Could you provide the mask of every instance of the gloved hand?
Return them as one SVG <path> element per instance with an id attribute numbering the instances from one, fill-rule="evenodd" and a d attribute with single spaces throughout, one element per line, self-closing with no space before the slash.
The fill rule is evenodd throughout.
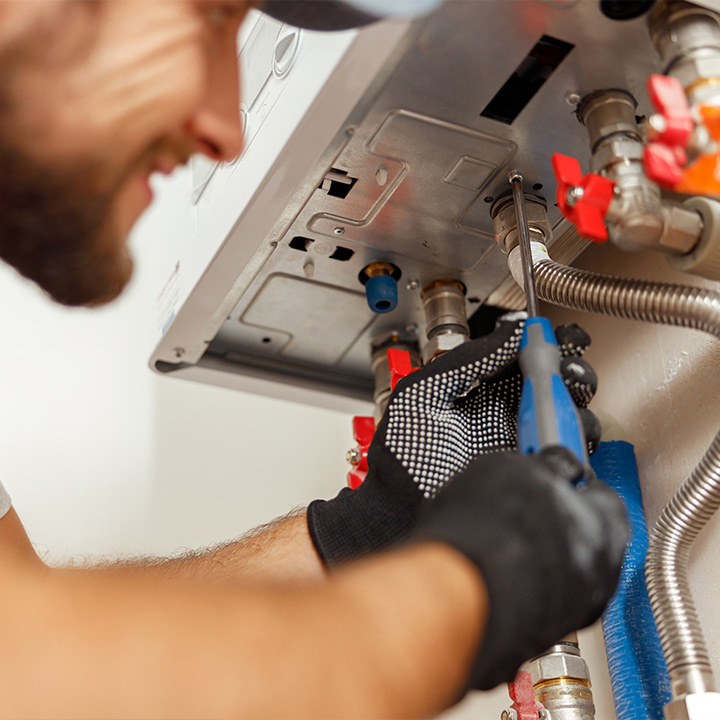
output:
<path id="1" fill-rule="evenodd" d="M 344 489 L 331 501 L 315 501 L 308 507 L 308 526 L 314 545 L 324 562 L 329 566 L 385 548 L 407 537 L 414 526 L 423 499 L 429 499 L 456 473 L 481 454 L 517 449 L 517 415 L 522 381 L 516 359 L 526 313 L 514 313 L 502 316 L 491 334 L 458 347 L 400 381 L 391 397 L 387 410 L 376 430 L 368 455 L 368 472 L 362 485 L 354 490 Z M 591 340 L 576 324 L 557 328 L 557 340 L 565 357 L 560 369 L 580 411 L 592 453 L 600 439 L 600 425 L 593 414 L 585 409 L 597 387 L 596 374 L 580 357 Z"/>
<path id="2" fill-rule="evenodd" d="M 488 591 L 489 610 L 483 639 L 466 687 L 486 690 L 513 679 L 521 663 L 543 652 L 568 633 L 593 623 L 600 615 L 616 588 L 629 529 L 623 505 L 619 497 L 587 468 L 584 483 L 577 487 L 573 484 L 583 477 L 583 467 L 567 449 L 558 446 L 542 451 L 539 455 L 523 456 L 516 453 L 499 453 L 478 457 L 424 508 L 412 539 L 443 541 L 463 553 L 478 567 Z"/>

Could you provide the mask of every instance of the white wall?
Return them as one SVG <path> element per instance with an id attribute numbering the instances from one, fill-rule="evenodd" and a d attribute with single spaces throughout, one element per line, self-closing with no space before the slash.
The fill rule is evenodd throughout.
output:
<path id="1" fill-rule="evenodd" d="M 0 474 L 37 545 L 55 558 L 80 554 L 165 552 L 180 546 L 196 546 L 230 538 L 315 497 L 332 495 L 342 484 L 346 470 L 344 454 L 350 438 L 349 421 L 344 415 L 160 377 L 148 370 L 154 288 L 144 272 L 144 259 L 150 249 L 162 209 L 142 224 L 133 239 L 140 270 L 130 288 L 114 306 L 94 311 L 59 308 L 5 266 L 0 269 L 0 302 L 6 311 L 0 315 L 0 331 L 5 339 L 5 351 L 0 358 L 0 394 L 5 412 L 0 415 Z"/>

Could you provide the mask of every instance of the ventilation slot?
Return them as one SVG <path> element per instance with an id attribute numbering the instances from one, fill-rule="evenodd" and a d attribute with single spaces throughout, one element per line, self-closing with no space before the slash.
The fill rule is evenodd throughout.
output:
<path id="1" fill-rule="evenodd" d="M 349 177 L 346 171 L 333 168 L 325 177 L 319 188 L 325 191 L 328 196 L 345 199 L 357 181 L 357 178 Z"/>
<path id="2" fill-rule="evenodd" d="M 482 116 L 510 125 L 575 46 L 545 34 L 534 47 L 481 113 Z"/>
<path id="3" fill-rule="evenodd" d="M 334 260 L 342 261 L 344 262 L 350 260 L 354 254 L 353 250 L 341 246 L 337 246 L 335 250 L 329 257 Z"/>
<path id="4" fill-rule="evenodd" d="M 314 240 L 304 237 L 300 236 L 296 236 L 289 242 L 289 246 L 294 249 L 303 252 L 307 252 Z"/>

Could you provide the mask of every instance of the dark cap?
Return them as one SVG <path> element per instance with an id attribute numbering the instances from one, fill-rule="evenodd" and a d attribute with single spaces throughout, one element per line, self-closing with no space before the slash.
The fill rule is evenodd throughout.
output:
<path id="1" fill-rule="evenodd" d="M 262 11 L 276 19 L 288 24 L 307 29 L 323 31 L 343 30 L 363 26 L 386 17 L 413 16 L 424 14 L 438 6 L 441 0 L 263 0 L 259 6 Z"/>

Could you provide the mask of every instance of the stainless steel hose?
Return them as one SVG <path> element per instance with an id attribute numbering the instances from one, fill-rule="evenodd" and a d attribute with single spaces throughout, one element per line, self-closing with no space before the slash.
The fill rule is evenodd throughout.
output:
<path id="1" fill-rule="evenodd" d="M 715 690 L 709 656 L 688 583 L 688 560 L 693 541 L 720 505 L 720 432 L 699 464 L 663 510 L 651 535 L 646 564 L 646 579 L 650 598 L 672 684 L 674 698 L 689 693 L 710 692 Z M 541 299 L 563 307 L 616 317 L 701 330 L 720 338 L 720 294 L 709 290 L 663 283 L 603 276 L 567 267 L 548 260 L 541 260 L 535 264 L 537 291 Z"/>

